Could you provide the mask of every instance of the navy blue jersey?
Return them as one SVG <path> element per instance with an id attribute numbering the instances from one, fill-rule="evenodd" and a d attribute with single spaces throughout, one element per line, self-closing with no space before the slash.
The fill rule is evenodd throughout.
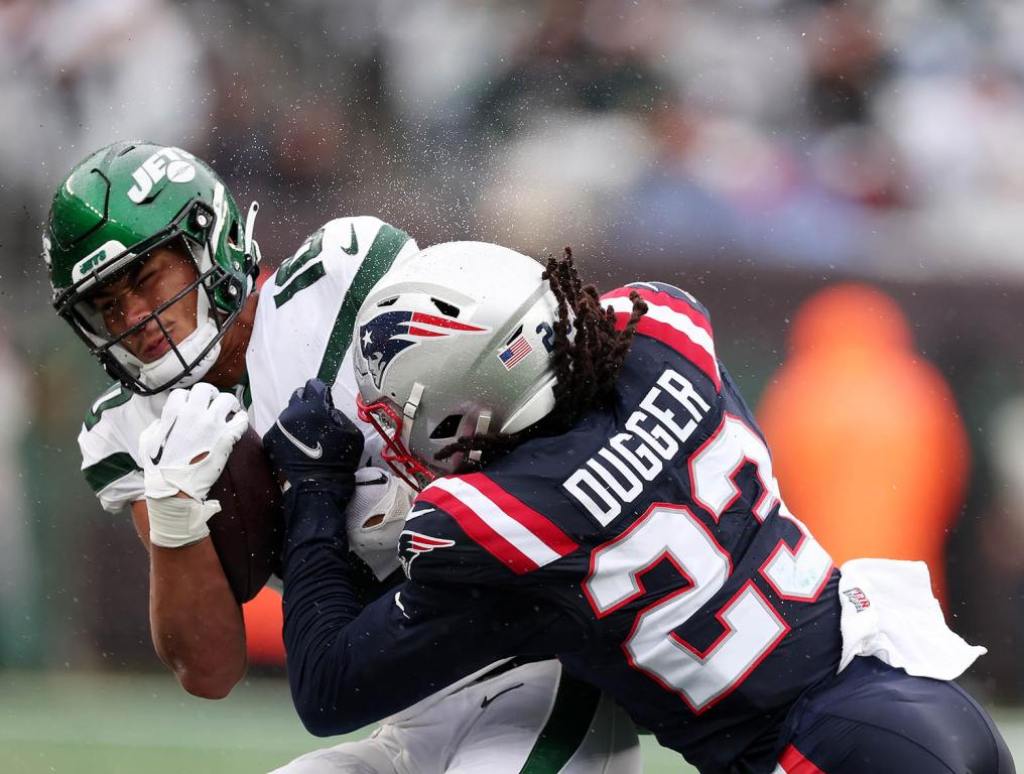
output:
<path id="1" fill-rule="evenodd" d="M 798 693 L 836 670 L 841 645 L 832 561 L 781 502 L 765 444 L 747 407 L 716 356 L 706 310 L 687 294 L 668 285 L 640 283 L 604 296 L 625 321 L 630 311 L 629 290 L 638 290 L 649 305 L 619 380 L 615 408 L 593 413 L 566 435 L 530 441 L 480 474 L 446 477 L 426 489 L 417 500 L 402 540 L 402 557 L 411 579 L 426 584 L 459 582 L 508 589 L 551 603 L 578 627 L 578 643 L 558 654 L 568 670 L 608 692 L 663 744 L 679 750 L 702 768 L 722 769 L 751 745 L 773 741 L 771 733 Z"/>
<path id="2" fill-rule="evenodd" d="M 396 592 L 360 611 L 350 598 L 343 553 L 327 543 L 294 546 L 285 553 L 285 632 L 293 694 L 302 719 L 314 732 L 338 733 L 385 715 L 502 656 L 557 655 L 570 672 L 608 692 L 643 726 L 704 771 L 770 770 L 782 720 L 796 697 L 836 671 L 840 653 L 838 575 L 829 556 L 786 509 L 771 470 L 770 455 L 748 409 L 717 357 L 707 312 L 687 293 L 660 283 L 637 283 L 604 296 L 623 326 L 632 308 L 628 293 L 638 291 L 649 304 L 618 380 L 615 406 L 590 413 L 566 435 L 530 440 L 479 473 L 438 478 L 416 498 L 400 542 L 400 557 L 408 579 Z M 292 494 L 289 509 L 317 511 L 318 524 L 344 521 L 313 495 Z"/>

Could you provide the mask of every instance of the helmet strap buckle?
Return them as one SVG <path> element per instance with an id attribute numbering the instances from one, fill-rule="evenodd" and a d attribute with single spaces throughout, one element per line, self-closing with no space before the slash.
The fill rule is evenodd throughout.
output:
<path id="1" fill-rule="evenodd" d="M 477 418 L 474 433 L 474 435 L 481 435 L 487 433 L 491 424 L 492 415 L 490 411 L 482 411 Z M 481 458 L 481 450 L 475 449 L 468 453 L 468 459 L 475 462 L 479 462 Z"/>
<path id="2" fill-rule="evenodd" d="M 243 236 L 243 251 L 247 262 L 251 261 L 254 266 L 260 263 L 261 257 L 260 249 L 253 236 L 255 219 L 259 209 L 259 202 L 253 201 L 250 205 L 246 217 Z"/>
<path id="3" fill-rule="evenodd" d="M 404 419 L 401 436 L 403 445 L 407 448 L 410 440 L 412 424 L 419 406 L 424 390 L 424 385 L 416 381 L 412 387 L 409 397 L 403 408 Z"/>

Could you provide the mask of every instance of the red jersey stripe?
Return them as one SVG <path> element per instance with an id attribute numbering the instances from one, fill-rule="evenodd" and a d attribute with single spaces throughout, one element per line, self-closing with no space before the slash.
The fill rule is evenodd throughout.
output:
<path id="1" fill-rule="evenodd" d="M 483 473 L 472 473 L 460 477 L 477 489 L 511 517 L 519 523 L 559 556 L 567 556 L 579 547 L 574 541 L 546 517 L 535 511 L 501 487 Z"/>
<path id="2" fill-rule="evenodd" d="M 825 774 L 825 772 L 809 760 L 792 745 L 788 745 L 783 752 L 779 760 L 779 766 L 788 774 Z"/>
<path id="3" fill-rule="evenodd" d="M 615 298 L 628 298 L 631 293 L 635 291 L 646 301 L 666 307 L 686 316 L 696 325 L 703 329 L 713 338 L 713 331 L 710 321 L 704 313 L 686 301 L 663 291 L 656 291 L 650 288 L 642 287 L 623 287 L 604 294 L 601 298 L 602 302 Z"/>
<path id="4" fill-rule="evenodd" d="M 637 333 L 656 339 L 669 346 L 695 365 L 713 382 L 716 392 L 721 391 L 721 379 L 715 359 L 702 347 L 696 344 L 688 337 L 669 325 L 649 318 L 645 316 L 640 321 L 637 327 Z M 616 313 L 616 327 L 620 329 L 624 328 L 628 321 L 630 315 L 626 313 Z"/>
<path id="5" fill-rule="evenodd" d="M 452 516 L 466 534 L 475 542 L 485 549 L 517 575 L 528 573 L 538 568 L 537 564 L 487 524 L 472 510 L 452 494 L 436 487 L 428 487 L 419 494 L 416 502 L 431 504 Z"/>

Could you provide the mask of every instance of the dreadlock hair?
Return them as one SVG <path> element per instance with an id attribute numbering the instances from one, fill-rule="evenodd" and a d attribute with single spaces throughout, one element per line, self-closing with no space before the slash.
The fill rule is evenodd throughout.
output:
<path id="1" fill-rule="evenodd" d="M 517 433 L 505 434 L 497 432 L 479 433 L 461 438 L 437 452 L 436 459 L 444 460 L 457 453 L 464 454 L 458 473 L 473 471 L 507 453 L 530 438 L 557 435 L 566 432 L 591 410 L 609 407 L 614 401 L 616 379 L 623 366 L 638 323 L 647 310 L 647 305 L 634 290 L 629 297 L 633 305 L 629 319 L 621 331 L 616 328 L 615 315 L 611 308 L 602 308 L 597 289 L 592 285 L 583 286 L 576 269 L 571 248 L 567 246 L 560 257 L 549 256 L 543 278 L 547 280 L 557 302 L 558 315 L 554 327 L 552 365 L 557 380 L 554 387 L 555 407 L 544 419 Z"/>

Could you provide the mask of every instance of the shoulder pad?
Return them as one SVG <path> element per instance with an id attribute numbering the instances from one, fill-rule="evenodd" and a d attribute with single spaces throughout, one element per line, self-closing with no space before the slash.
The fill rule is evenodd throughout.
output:
<path id="1" fill-rule="evenodd" d="M 416 252 L 418 247 L 408 234 L 372 216 L 357 216 L 340 218 L 329 221 L 307 238 L 292 257 L 285 260 L 269 281 L 275 305 L 279 307 L 286 303 L 299 291 L 326 276 L 333 278 L 345 290 L 361 291 L 363 297 L 399 256 Z"/>
<path id="2" fill-rule="evenodd" d="M 660 341 L 697 367 L 713 384 L 716 393 L 721 391 L 721 377 L 715 349 L 713 330 L 707 309 L 689 293 L 669 284 L 656 282 L 636 282 L 610 292 L 601 297 L 602 303 L 613 308 L 618 326 L 624 327 L 632 311 L 632 303 L 628 297 L 635 292 L 647 303 L 648 310 L 637 325 L 637 334 Z"/>
<path id="3" fill-rule="evenodd" d="M 82 460 L 82 470 L 87 482 L 106 510 L 116 512 L 143 496 L 144 490 L 141 464 L 138 460 L 138 438 L 144 428 L 159 415 L 159 407 L 163 401 L 159 396 L 148 398 L 136 395 L 119 385 L 114 385 L 103 393 L 91 406 L 84 420 L 78 439 Z"/>
<path id="4" fill-rule="evenodd" d="M 414 572 L 465 573 L 467 581 L 479 583 L 503 581 L 535 571 L 575 551 L 578 547 L 575 541 L 548 518 L 534 510 L 482 473 L 438 478 L 418 496 L 412 507 L 400 545 L 401 560 L 410 578 Z M 414 559 L 422 563 L 414 567 Z"/>
<path id="5" fill-rule="evenodd" d="M 299 250 L 263 285 L 252 336 L 246 357 L 253 426 L 260 433 L 266 432 L 286 404 L 292 391 L 313 375 L 336 388 L 335 399 L 342 410 L 354 416 L 355 385 L 351 367 L 342 367 L 349 354 L 355 317 L 366 295 L 395 261 L 417 252 L 418 246 L 406 233 L 370 216 L 338 218 L 323 225 L 303 243 Z"/>

